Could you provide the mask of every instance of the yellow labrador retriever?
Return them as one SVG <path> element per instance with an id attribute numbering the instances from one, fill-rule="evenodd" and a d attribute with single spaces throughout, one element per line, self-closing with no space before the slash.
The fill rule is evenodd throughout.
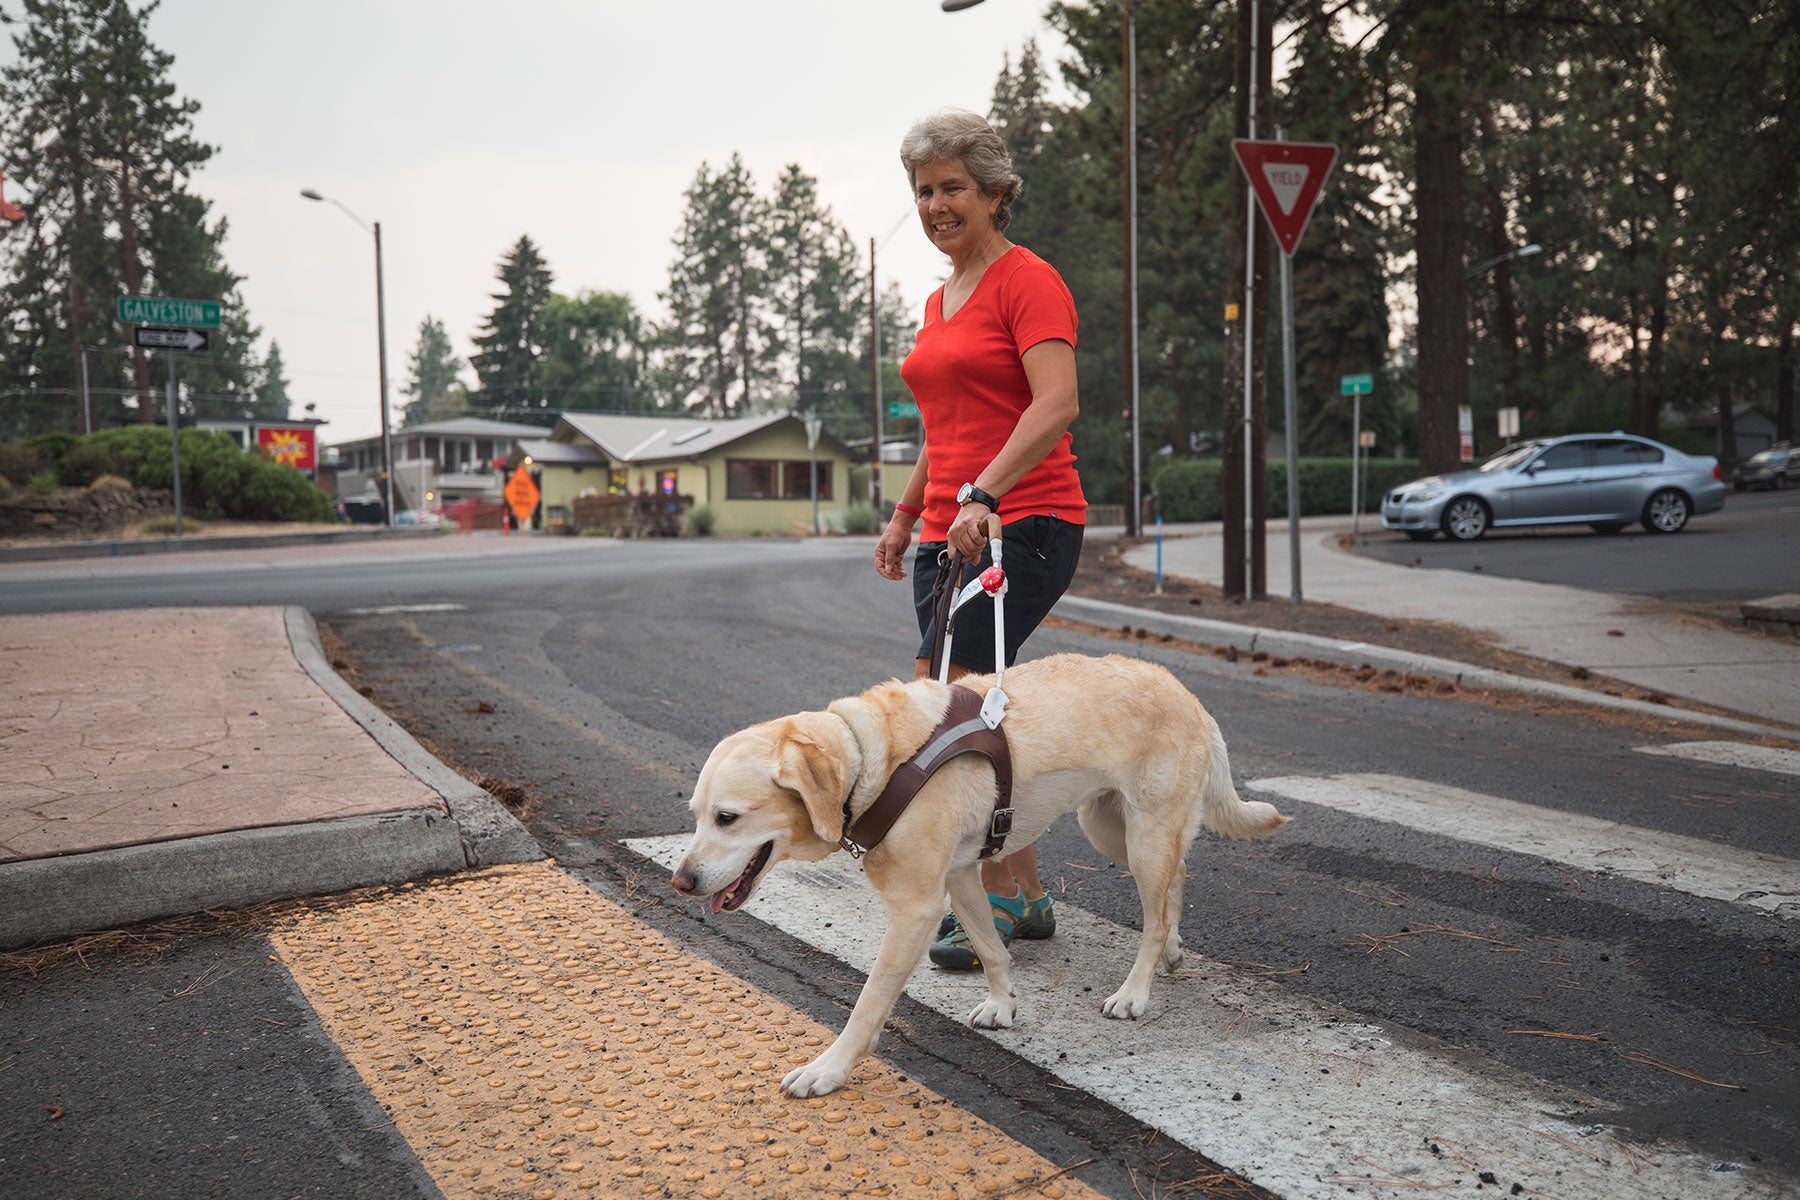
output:
<path id="1" fill-rule="evenodd" d="M 1131 1020 L 1146 1014 L 1154 969 L 1174 970 L 1183 958 L 1179 932 L 1186 853 L 1202 824 L 1223 835 L 1245 839 L 1269 833 L 1287 821 L 1269 803 L 1241 801 L 1233 787 L 1223 736 L 1200 702 L 1160 665 L 1118 656 L 1098 658 L 1064 654 L 1032 661 L 1005 672 L 1005 729 L 1012 749 L 1014 822 L 1003 852 L 1011 853 L 1037 840 L 1061 814 L 1078 809 L 1080 825 L 1096 849 L 1131 869 L 1144 909 L 1142 944 L 1124 984 L 1102 1004 L 1105 1016 Z M 846 799 L 854 818 L 868 809 L 893 772 L 922 746 L 949 707 L 949 688 L 932 680 L 888 682 L 828 707 L 759 724 L 722 740 L 703 767 L 691 803 L 697 830 L 671 882 L 682 893 L 709 897 L 713 912 L 735 910 L 749 900 L 768 868 L 786 858 L 816 862 L 840 848 Z M 854 1064 L 872 1049 L 892 1007 L 933 938 L 947 894 L 983 965 L 988 994 L 969 1016 L 977 1028 L 1009 1028 L 1017 1008 L 1006 952 L 993 925 L 976 862 L 995 804 L 995 777 L 986 759 L 967 754 L 941 767 L 863 865 L 888 911 L 888 925 L 874 966 L 844 1031 L 817 1059 L 785 1076 L 783 1090 L 796 1097 L 821 1096 L 842 1086 Z M 959 681 L 979 694 L 988 690 L 991 675 Z"/>

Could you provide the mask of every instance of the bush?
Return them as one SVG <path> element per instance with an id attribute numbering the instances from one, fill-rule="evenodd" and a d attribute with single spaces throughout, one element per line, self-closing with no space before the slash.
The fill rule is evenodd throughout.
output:
<path id="1" fill-rule="evenodd" d="M 865 535 L 879 532 L 882 523 L 878 512 L 872 505 L 858 502 L 849 505 L 844 512 L 842 521 L 844 534 L 852 535 Z"/>
<path id="2" fill-rule="evenodd" d="M 34 451 L 21 443 L 0 444 L 0 478 L 5 478 L 11 485 L 24 486 L 28 480 L 42 469 L 42 465 Z"/>
<path id="3" fill-rule="evenodd" d="M 24 445 L 33 452 L 42 468 L 59 469 L 66 456 L 80 444 L 81 437 L 60 431 L 37 435 L 26 440 Z"/>
<path id="4" fill-rule="evenodd" d="M 243 450 L 230 435 L 191 429 L 181 431 L 181 463 L 184 506 L 210 518 L 275 521 L 333 522 L 336 514 L 328 497 L 293 468 Z M 117 452 L 122 472 L 135 487 L 172 489 L 172 447 L 166 426 L 141 426 L 104 430 L 90 436 L 88 442 Z"/>
<path id="5" fill-rule="evenodd" d="M 102 477 L 118 478 L 126 472 L 125 460 L 116 447 L 85 439 L 65 455 L 57 468 L 59 477 L 65 486 L 86 488 Z"/>
<path id="6" fill-rule="evenodd" d="M 717 513 L 709 505 L 700 505 L 690 510 L 685 517 L 689 535 L 702 537 L 711 535 L 716 526 L 717 520 Z"/>
<path id="7" fill-rule="evenodd" d="M 1159 513 L 1165 520 L 1187 522 L 1220 520 L 1223 514 L 1221 490 L 1222 462 L 1218 459 L 1172 459 L 1153 469 L 1149 486 Z M 1349 514 L 1352 510 L 1352 460 L 1311 458 L 1298 460 L 1300 515 Z M 1419 476 L 1417 462 L 1403 459 L 1364 459 L 1362 511 L 1378 511 L 1383 492 Z M 1267 515 L 1271 518 L 1287 517 L 1286 460 L 1269 459 L 1266 468 Z"/>
<path id="8" fill-rule="evenodd" d="M 56 472 L 52 469 L 48 469 L 39 472 L 26 481 L 25 489 L 35 494 L 46 495 L 53 495 L 58 491 L 60 485 Z"/>
<path id="9" fill-rule="evenodd" d="M 97 477 L 86 485 L 86 490 L 91 493 L 107 490 L 113 490 L 128 491 L 133 489 L 129 481 L 113 474 L 104 474 Z"/>

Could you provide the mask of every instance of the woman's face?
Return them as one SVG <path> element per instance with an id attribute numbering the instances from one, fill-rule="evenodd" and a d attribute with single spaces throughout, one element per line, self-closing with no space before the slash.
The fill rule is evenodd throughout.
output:
<path id="1" fill-rule="evenodd" d="M 946 158 L 933 161 L 919 168 L 914 175 L 915 198 L 924 232 L 937 248 L 954 259 L 963 252 L 980 246 L 996 232 L 995 217 L 1001 197 L 983 195 L 960 158 Z"/>

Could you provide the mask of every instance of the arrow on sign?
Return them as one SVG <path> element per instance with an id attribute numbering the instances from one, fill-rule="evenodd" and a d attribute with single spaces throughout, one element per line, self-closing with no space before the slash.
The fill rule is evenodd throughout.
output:
<path id="1" fill-rule="evenodd" d="M 1284 253 L 1291 257 L 1310 218 L 1325 179 L 1335 159 L 1338 148 L 1331 144 L 1253 141 L 1248 139 L 1233 139 L 1233 150 Z"/>
<path id="2" fill-rule="evenodd" d="M 205 351 L 209 344 L 209 334 L 189 328 L 154 326 L 137 326 L 134 330 L 134 343 L 137 347 L 190 352 Z"/>

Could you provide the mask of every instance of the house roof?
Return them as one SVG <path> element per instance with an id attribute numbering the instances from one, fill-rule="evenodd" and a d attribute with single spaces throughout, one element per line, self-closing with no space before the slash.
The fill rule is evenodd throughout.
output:
<path id="1" fill-rule="evenodd" d="M 546 436 L 549 431 L 545 426 L 493 420 L 487 418 L 466 417 L 418 425 L 392 428 L 390 434 L 391 439 L 410 438 L 420 436 L 511 439 Z M 333 444 L 340 447 L 347 447 L 380 442 L 380 434 Z"/>
<path id="2" fill-rule="evenodd" d="M 556 433 L 569 429 L 595 443 L 613 460 L 629 463 L 695 458 L 777 424 L 800 419 L 791 413 L 781 412 L 767 415 L 718 420 L 655 416 L 627 416 L 585 413 L 564 413 Z M 829 433 L 820 435 L 841 446 Z"/>
<path id="3" fill-rule="evenodd" d="M 546 439 L 520 439 L 516 444 L 518 449 L 538 463 L 557 465 L 606 465 L 609 459 L 591 445 L 550 441 Z"/>

